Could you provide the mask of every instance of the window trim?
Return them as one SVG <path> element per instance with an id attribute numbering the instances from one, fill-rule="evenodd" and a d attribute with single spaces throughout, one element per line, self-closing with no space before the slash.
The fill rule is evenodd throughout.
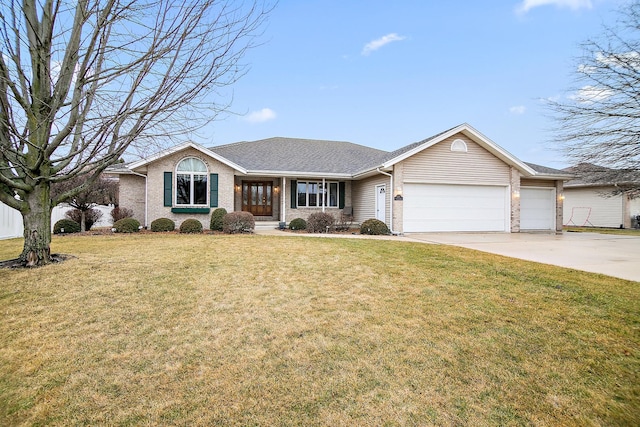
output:
<path id="1" fill-rule="evenodd" d="M 313 208 L 311 209 L 321 208 L 340 209 L 340 185 L 339 181 L 330 181 L 324 180 L 324 189 L 322 180 L 296 180 L 296 204 L 297 208 Z M 301 194 L 300 189 L 300 185 L 305 185 L 305 197 L 303 202 L 300 198 Z M 316 195 L 316 205 L 309 206 L 310 195 Z M 335 192 L 335 195 L 333 199 L 335 201 L 335 205 L 330 205 L 332 192 L 331 194 L 332 185 Z M 317 189 L 317 191 L 310 193 L 311 188 Z"/>
<path id="2" fill-rule="evenodd" d="M 174 187 L 175 189 L 174 206 L 182 208 L 193 207 L 209 208 L 210 186 L 209 169 L 207 163 L 198 157 L 189 156 L 182 159 L 176 164 L 175 171 L 175 176 L 173 180 Z M 187 175 L 189 178 L 189 203 L 179 203 L 179 185 L 178 183 L 180 175 Z M 198 160 L 204 167 L 206 171 L 179 171 L 179 166 L 184 162 L 191 159 Z M 203 203 L 195 203 L 196 192 L 195 185 L 195 178 L 196 176 L 204 178 L 205 186 L 204 194 L 205 198 Z"/>

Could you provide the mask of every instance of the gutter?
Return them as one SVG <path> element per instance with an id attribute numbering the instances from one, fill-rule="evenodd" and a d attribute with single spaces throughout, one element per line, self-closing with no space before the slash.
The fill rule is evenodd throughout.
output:
<path id="1" fill-rule="evenodd" d="M 130 173 L 145 178 L 145 203 L 144 223 L 145 230 L 148 226 L 148 193 L 147 176 L 133 171 L 131 169 Z"/>
<path id="2" fill-rule="evenodd" d="M 391 191 L 389 191 L 390 199 L 390 226 L 391 224 L 390 230 L 393 235 L 398 235 L 399 233 L 393 230 L 393 191 L 394 187 L 393 176 L 392 174 L 385 172 L 380 169 L 380 167 L 377 167 L 376 170 L 379 173 L 387 176 L 390 177 L 390 183 Z"/>

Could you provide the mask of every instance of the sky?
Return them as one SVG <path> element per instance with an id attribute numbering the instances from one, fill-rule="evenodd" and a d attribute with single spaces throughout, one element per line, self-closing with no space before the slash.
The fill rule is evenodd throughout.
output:
<path id="1" fill-rule="evenodd" d="M 274 137 L 285 137 L 347 141 L 388 151 L 422 140 L 463 123 L 469 124 L 497 144 L 523 161 L 559 168 L 569 166 L 553 143 L 550 129 L 553 124 L 542 99 L 569 97 L 582 41 L 600 36 L 604 25 L 613 25 L 622 0 L 478 0 L 474 1 L 398 0 L 280 0 L 270 16 L 259 46 L 249 51 L 244 60 L 249 66 L 248 73 L 229 89 L 234 95 L 230 114 L 224 114 L 191 138 L 197 142 L 209 146 Z"/>

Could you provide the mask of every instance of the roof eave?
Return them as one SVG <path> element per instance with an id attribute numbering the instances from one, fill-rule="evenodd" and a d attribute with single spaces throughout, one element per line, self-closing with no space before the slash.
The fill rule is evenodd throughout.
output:
<path id="1" fill-rule="evenodd" d="M 156 153 L 144 159 L 132 163 L 127 167 L 132 171 L 167 156 L 178 152 L 188 148 L 192 148 L 232 168 L 241 173 L 247 173 L 246 169 L 224 157 L 194 142 L 189 141 Z"/>
<path id="2" fill-rule="evenodd" d="M 296 177 L 321 178 L 352 179 L 352 174 L 329 172 L 319 172 L 297 171 L 287 171 L 265 170 L 248 170 L 244 173 L 247 175 L 266 176 L 273 177 L 285 177 L 289 178 Z"/>

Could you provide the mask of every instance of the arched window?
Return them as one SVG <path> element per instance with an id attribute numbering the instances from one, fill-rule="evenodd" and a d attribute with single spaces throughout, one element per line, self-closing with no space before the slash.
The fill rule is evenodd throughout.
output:
<path id="1" fill-rule="evenodd" d="M 207 167 L 204 162 L 196 158 L 185 158 L 177 165 L 176 172 L 176 205 L 207 205 Z"/>
<path id="2" fill-rule="evenodd" d="M 451 147 L 451 151 L 454 152 L 467 152 L 467 146 L 465 142 L 461 139 L 457 139 L 452 142 Z"/>

